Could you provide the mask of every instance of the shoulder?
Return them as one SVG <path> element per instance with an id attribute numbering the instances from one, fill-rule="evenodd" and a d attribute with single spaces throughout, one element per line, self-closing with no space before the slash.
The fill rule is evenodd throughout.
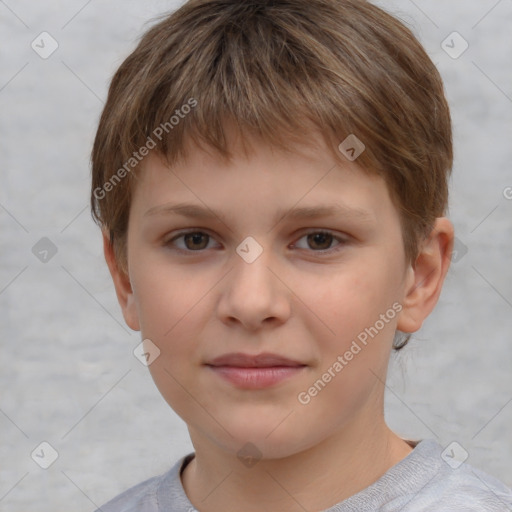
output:
<path id="1" fill-rule="evenodd" d="M 96 512 L 133 512 L 137 511 L 144 512 L 158 512 L 158 507 L 156 497 L 156 491 L 160 482 L 166 475 L 151 478 L 134 486 L 120 494 L 99 508 Z"/>
<path id="2" fill-rule="evenodd" d="M 467 464 L 463 464 L 457 469 L 448 468 L 441 471 L 425 488 L 424 496 L 428 498 L 431 507 L 435 506 L 439 512 L 447 511 L 462 510 L 469 512 L 512 512 L 512 491 L 501 482 L 493 477 Z"/>
<path id="3" fill-rule="evenodd" d="M 445 512 L 461 511 L 468 512 L 512 512 L 512 491 L 497 479 L 465 463 L 460 463 L 453 460 L 453 453 L 446 453 L 437 442 L 429 440 L 421 443 L 421 448 L 417 453 L 416 464 L 423 464 L 423 468 L 419 472 L 421 478 L 418 483 L 422 486 L 417 492 L 409 496 L 409 501 L 404 508 L 404 512 L 428 511 Z"/>
<path id="4" fill-rule="evenodd" d="M 512 492 L 502 482 L 467 464 L 455 462 L 456 453 L 448 453 L 434 440 L 425 440 L 418 443 L 411 453 L 388 471 L 372 485 L 330 509 L 326 512 L 506 512 L 512 512 Z"/>
<path id="5" fill-rule="evenodd" d="M 167 472 L 162 475 L 153 477 L 130 488 L 100 507 L 96 512 L 161 512 L 169 510 L 169 506 L 176 507 L 182 504 L 182 489 L 180 477 L 180 471 L 183 465 L 189 461 L 192 455 L 182 458 Z"/>

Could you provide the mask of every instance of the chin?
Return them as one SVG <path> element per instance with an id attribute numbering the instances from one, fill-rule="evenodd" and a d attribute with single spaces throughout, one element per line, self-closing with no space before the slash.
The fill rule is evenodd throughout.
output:
<path id="1" fill-rule="evenodd" d="M 229 432 L 231 436 L 224 431 L 220 432 L 221 436 L 217 438 L 217 443 L 227 451 L 239 457 L 256 457 L 266 459 L 279 459 L 288 457 L 307 449 L 317 441 L 295 422 L 282 419 L 287 416 L 282 414 L 278 419 L 270 416 L 265 417 L 260 414 L 236 419 L 232 418 L 224 426 Z"/>

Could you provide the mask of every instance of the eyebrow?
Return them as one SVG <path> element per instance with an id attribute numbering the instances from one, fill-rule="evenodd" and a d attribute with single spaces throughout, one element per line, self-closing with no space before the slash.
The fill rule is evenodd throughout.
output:
<path id="1" fill-rule="evenodd" d="M 274 223 L 278 223 L 286 217 L 295 220 L 322 218 L 339 216 L 340 217 L 369 222 L 374 219 L 374 215 L 366 210 L 341 204 L 327 204 L 329 205 L 299 207 L 278 211 L 275 218 Z M 225 216 L 221 213 L 204 206 L 186 203 L 180 203 L 176 204 L 169 204 L 159 205 L 151 208 L 145 212 L 144 217 L 158 215 L 176 215 L 201 220 L 212 220 L 216 219 L 225 222 Z"/>

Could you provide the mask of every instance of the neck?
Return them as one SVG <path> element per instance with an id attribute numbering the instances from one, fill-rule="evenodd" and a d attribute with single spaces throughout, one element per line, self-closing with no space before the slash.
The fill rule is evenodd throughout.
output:
<path id="1" fill-rule="evenodd" d="M 300 510 L 321 510 L 331 507 L 366 488 L 377 480 L 389 469 L 411 452 L 411 447 L 387 428 L 382 418 L 380 424 L 361 429 L 369 434 L 361 437 L 360 422 L 357 429 L 348 427 L 311 448 L 280 459 L 262 459 L 251 467 L 245 467 L 235 455 L 210 444 L 204 446 L 201 441 L 195 440 L 196 456 L 187 466 L 182 476 L 183 485 L 189 498 L 197 509 L 206 512 L 239 512 L 242 502 L 244 512 L 254 512 L 264 510 L 271 512 L 290 512 Z"/>

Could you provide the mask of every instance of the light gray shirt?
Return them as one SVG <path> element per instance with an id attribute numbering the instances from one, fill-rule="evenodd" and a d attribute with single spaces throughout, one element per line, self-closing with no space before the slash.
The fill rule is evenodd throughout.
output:
<path id="1" fill-rule="evenodd" d="M 374 483 L 360 492 L 330 508 L 326 512 L 452 512 L 456 511 L 473 512 L 512 512 L 512 491 L 499 481 L 465 463 L 459 466 L 446 458 L 442 458 L 442 447 L 434 440 L 425 440 L 418 443 L 410 454 L 390 469 Z M 181 471 L 193 457 L 192 453 L 178 461 L 171 470 L 164 474 L 141 483 L 124 492 L 102 507 L 96 512 L 197 512 L 189 500 L 183 488 L 180 477 Z"/>

